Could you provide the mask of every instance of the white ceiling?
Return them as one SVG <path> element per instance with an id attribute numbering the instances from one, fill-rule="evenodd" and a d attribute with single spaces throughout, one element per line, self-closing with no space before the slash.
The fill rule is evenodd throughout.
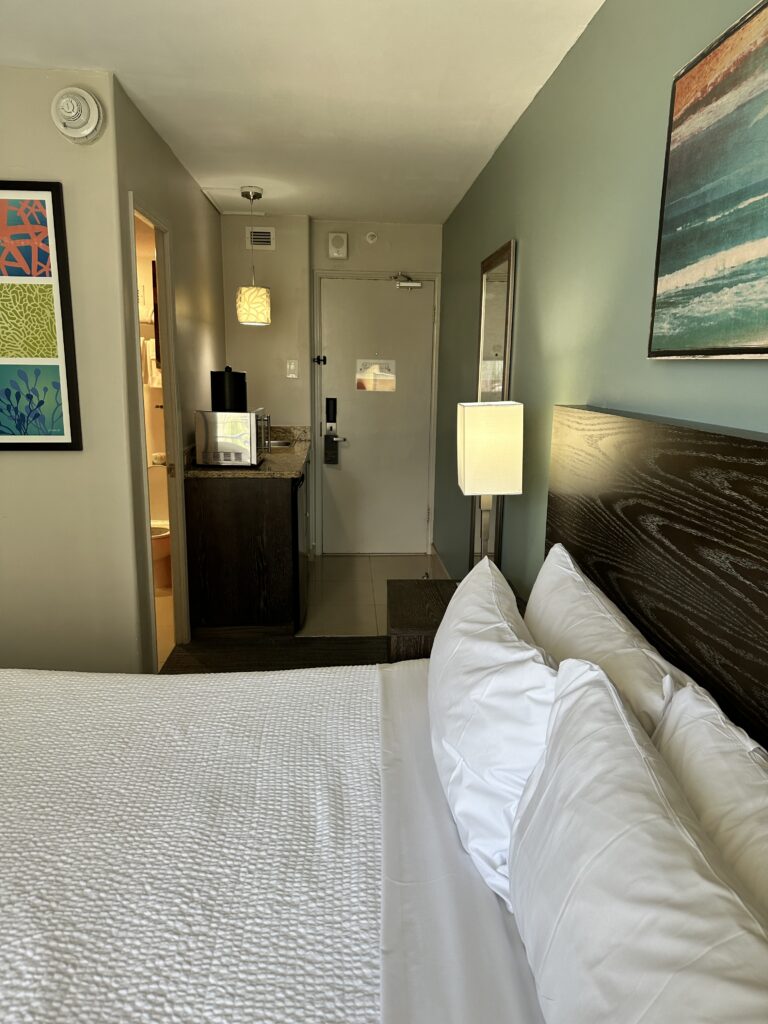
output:
<path id="1" fill-rule="evenodd" d="M 248 211 L 238 186 L 255 183 L 266 189 L 260 208 L 270 213 L 304 213 L 315 217 L 442 223 L 511 128 L 584 29 L 604 0 L 264 0 L 248 3 L 243 0 L 131 0 L 126 4 L 91 0 L 39 0 L 31 26 L 29 4 L 3 5 L 0 63 L 18 66 L 91 67 L 115 71 L 123 86 L 188 169 L 224 211 Z"/>

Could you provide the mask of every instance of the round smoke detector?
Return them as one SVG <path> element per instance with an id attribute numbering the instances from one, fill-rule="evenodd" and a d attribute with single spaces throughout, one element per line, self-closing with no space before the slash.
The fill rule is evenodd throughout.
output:
<path id="1" fill-rule="evenodd" d="M 99 137 L 103 128 L 104 120 L 102 109 L 98 100 L 93 94 L 76 87 L 69 87 L 57 93 L 52 103 L 51 112 L 54 123 L 59 131 L 71 141 L 77 144 L 91 143 Z"/>

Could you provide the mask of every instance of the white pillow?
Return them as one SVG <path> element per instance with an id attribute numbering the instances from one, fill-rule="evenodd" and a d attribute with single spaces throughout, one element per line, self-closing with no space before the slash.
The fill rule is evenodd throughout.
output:
<path id="1" fill-rule="evenodd" d="M 463 844 L 486 883 L 506 900 L 508 896 L 507 860 L 509 845 L 509 823 L 527 778 L 543 750 L 549 713 L 554 695 L 555 670 L 547 664 L 541 652 L 531 645 L 511 590 L 497 567 L 485 558 L 462 581 L 451 600 L 435 638 L 428 671 L 428 694 L 431 740 L 436 767 Z M 505 818 L 504 808 L 512 809 L 509 818 Z"/>
<path id="2" fill-rule="evenodd" d="M 653 731 L 675 686 L 692 682 L 687 675 L 667 662 L 594 583 L 585 577 L 566 549 L 557 543 L 551 549 L 536 579 L 526 610 L 525 621 L 536 643 L 558 661 L 568 658 L 588 660 L 602 667 L 649 734 Z"/>
<path id="3" fill-rule="evenodd" d="M 513 825 L 509 866 L 512 903 L 547 1024 L 725 1024 L 764 1024 L 768 1019 L 768 937 L 752 911 L 726 883 L 724 870 L 664 761 L 603 674 L 597 682 L 565 662 L 561 667 L 545 753 L 529 779 Z"/>
<path id="4" fill-rule="evenodd" d="M 654 743 L 669 766 L 694 811 L 745 895 L 768 920 L 768 753 L 727 718 L 708 693 L 697 686 L 688 686 L 675 693 L 653 737 Z"/>

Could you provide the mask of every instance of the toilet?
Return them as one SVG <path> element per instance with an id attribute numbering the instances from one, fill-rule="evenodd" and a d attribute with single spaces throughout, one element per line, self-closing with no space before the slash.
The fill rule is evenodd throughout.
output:
<path id="1" fill-rule="evenodd" d="M 168 521 L 151 520 L 151 534 L 153 569 L 154 585 L 156 591 L 170 588 L 172 584 L 171 573 L 170 546 L 170 530 Z"/>

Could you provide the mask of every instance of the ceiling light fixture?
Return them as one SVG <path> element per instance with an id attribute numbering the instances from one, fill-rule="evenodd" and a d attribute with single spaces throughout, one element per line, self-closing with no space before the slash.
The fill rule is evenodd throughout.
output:
<path id="1" fill-rule="evenodd" d="M 236 310 L 238 322 L 243 325 L 254 326 L 267 326 L 271 324 L 271 298 L 269 288 L 255 285 L 255 257 L 253 246 L 251 250 L 252 264 L 252 281 L 251 286 L 242 286 L 237 289 L 236 298 Z M 250 214 L 253 219 L 253 206 L 254 200 L 262 198 L 263 189 L 257 186 L 241 188 L 242 197 L 250 200 Z"/>

